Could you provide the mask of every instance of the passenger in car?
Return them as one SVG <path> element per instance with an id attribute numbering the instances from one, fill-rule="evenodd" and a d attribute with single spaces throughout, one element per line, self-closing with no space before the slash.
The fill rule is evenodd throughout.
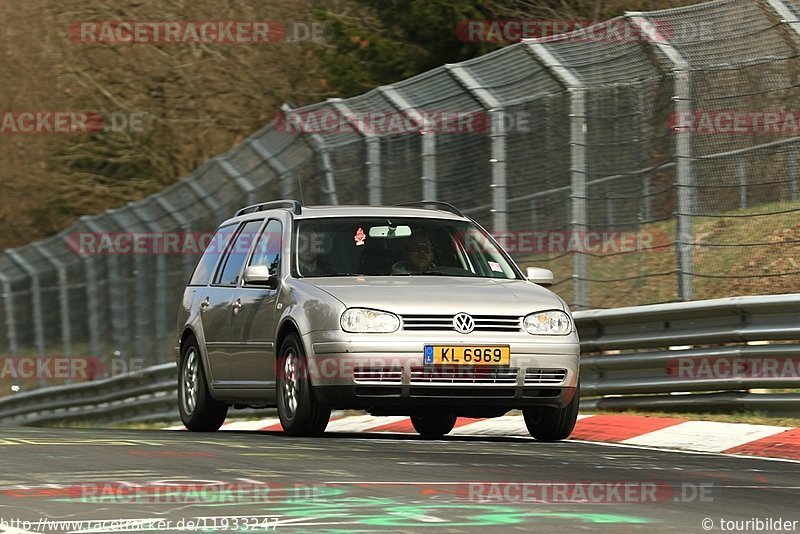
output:
<path id="1" fill-rule="evenodd" d="M 405 274 L 425 272 L 437 268 L 434 262 L 435 256 L 435 251 L 431 241 L 426 233 L 419 231 L 412 234 L 406 244 L 403 254 L 403 260 L 392 265 L 392 274 Z"/>
<path id="2" fill-rule="evenodd" d="M 305 243 L 298 247 L 298 270 L 300 276 L 315 276 L 330 275 L 335 273 L 333 265 L 323 257 L 324 244 L 326 237 L 323 233 L 317 232 L 309 232 L 304 238 Z"/>

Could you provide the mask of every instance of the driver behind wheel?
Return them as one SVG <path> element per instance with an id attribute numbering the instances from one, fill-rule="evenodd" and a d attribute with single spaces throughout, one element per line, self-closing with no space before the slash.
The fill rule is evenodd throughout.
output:
<path id="1" fill-rule="evenodd" d="M 435 251 L 432 242 L 426 233 L 422 231 L 416 231 L 407 241 L 403 254 L 403 260 L 399 261 L 392 265 L 392 274 L 406 274 L 426 272 L 436 268 L 436 264 L 434 263 Z"/>

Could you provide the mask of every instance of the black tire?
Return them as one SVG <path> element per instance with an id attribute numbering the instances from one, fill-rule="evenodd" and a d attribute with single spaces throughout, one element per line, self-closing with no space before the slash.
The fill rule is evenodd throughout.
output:
<path id="1" fill-rule="evenodd" d="M 330 418 L 331 410 L 319 404 L 315 398 L 312 385 L 309 378 L 307 363 L 303 348 L 296 334 L 292 333 L 286 337 L 281 345 L 278 358 L 276 387 L 278 414 L 282 427 L 286 433 L 292 436 L 315 436 L 323 434 Z"/>
<path id="2" fill-rule="evenodd" d="M 438 439 L 449 433 L 454 428 L 457 417 L 452 414 L 437 414 L 435 415 L 412 415 L 410 419 L 415 430 L 425 439 Z"/>
<path id="3" fill-rule="evenodd" d="M 181 419 L 188 430 L 198 432 L 212 432 L 218 430 L 223 424 L 227 414 L 228 408 L 227 404 L 214 400 L 210 395 L 202 360 L 197 342 L 193 337 L 186 340 L 181 347 L 181 357 L 178 375 L 178 402 Z"/>
<path id="4" fill-rule="evenodd" d="M 557 441 L 567 439 L 576 425 L 580 401 L 580 385 L 578 384 L 572 401 L 566 406 L 562 408 L 540 407 L 522 409 L 526 426 L 531 436 L 540 441 Z"/>

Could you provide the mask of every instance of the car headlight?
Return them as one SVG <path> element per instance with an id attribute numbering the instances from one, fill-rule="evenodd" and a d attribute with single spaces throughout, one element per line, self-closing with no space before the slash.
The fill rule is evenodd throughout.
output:
<path id="1" fill-rule="evenodd" d="M 528 333 L 535 335 L 569 335 L 572 331 L 572 321 L 567 313 L 560 311 L 547 311 L 538 313 L 530 314 L 523 319 L 523 326 Z"/>
<path id="2" fill-rule="evenodd" d="M 399 317 L 391 313 L 368 309 L 358 308 L 347 309 L 342 315 L 341 320 L 341 326 L 344 331 L 354 333 L 390 333 L 398 330 L 400 323 Z"/>

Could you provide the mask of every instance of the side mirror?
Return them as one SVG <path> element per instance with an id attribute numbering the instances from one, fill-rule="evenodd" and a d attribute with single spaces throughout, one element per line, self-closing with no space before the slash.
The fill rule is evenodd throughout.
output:
<path id="1" fill-rule="evenodd" d="M 552 270 L 536 267 L 527 267 L 527 279 L 532 282 L 544 286 L 551 286 L 554 282 L 554 276 Z"/>
<path id="2" fill-rule="evenodd" d="M 245 269 L 243 277 L 243 284 L 251 286 L 261 286 L 273 289 L 277 288 L 278 282 L 278 278 L 276 274 L 270 272 L 269 266 L 250 266 Z"/>

